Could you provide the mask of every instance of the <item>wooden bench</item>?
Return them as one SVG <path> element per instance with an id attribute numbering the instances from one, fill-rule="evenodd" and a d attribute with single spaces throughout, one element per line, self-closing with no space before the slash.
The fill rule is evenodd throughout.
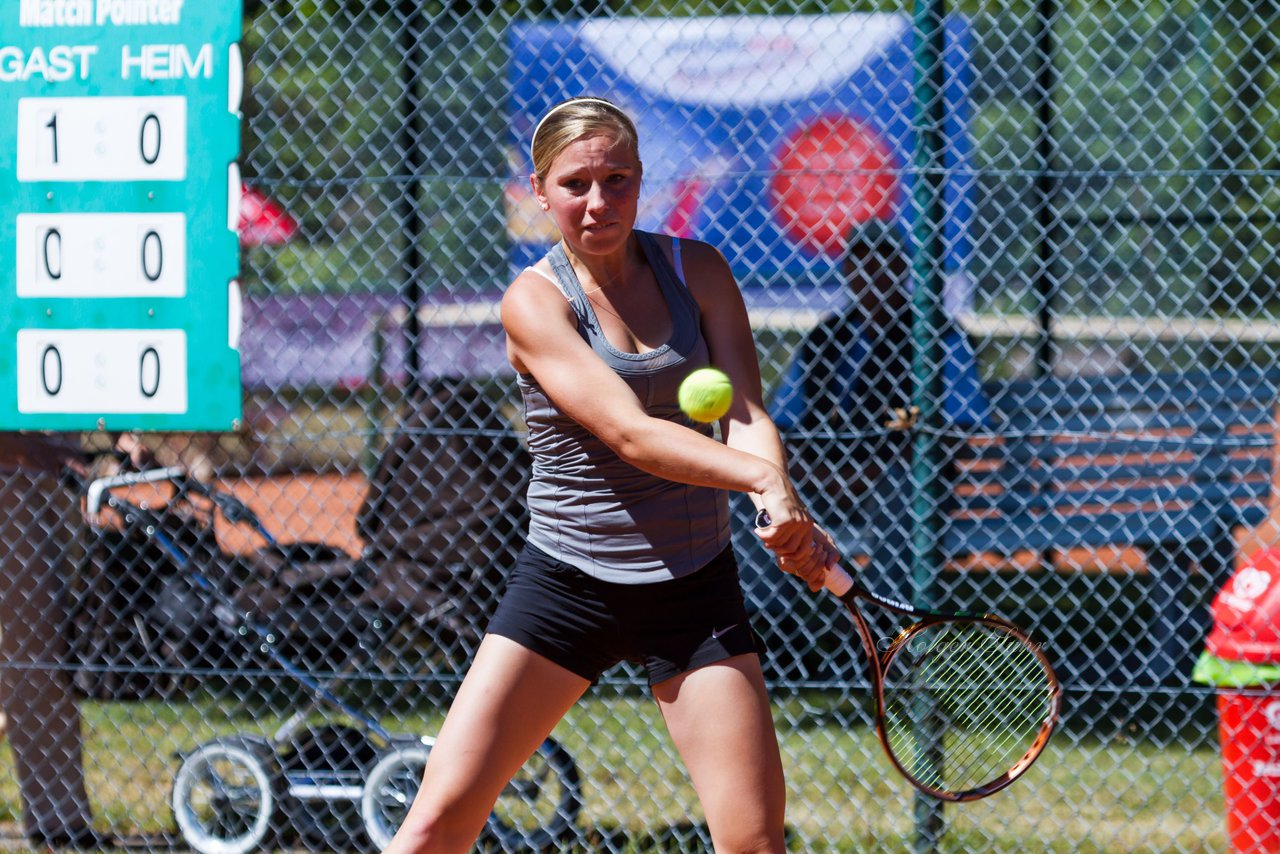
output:
<path id="1" fill-rule="evenodd" d="M 1049 646 L 1065 677 L 1079 686 L 1118 689 L 1187 677 L 1208 629 L 1207 602 L 1234 567 L 1236 528 L 1259 525 L 1270 513 L 1273 411 L 1280 393 L 1280 372 L 1221 371 L 1197 373 L 1116 375 L 989 383 L 984 387 L 993 407 L 990 429 L 967 443 L 959 458 L 954 486 L 947 494 L 941 543 L 944 573 L 936 589 L 943 605 L 1005 612 L 1025 622 Z M 806 671 L 791 660 L 809 647 L 838 647 L 837 609 L 781 575 L 745 525 L 736 524 L 734 538 L 750 609 L 760 614 L 759 627 L 780 637 L 770 641 L 780 675 L 804 677 Z M 1109 552 L 1129 556 L 1100 575 L 1094 556 Z M 1023 573 L 1024 579 L 979 570 L 1022 570 L 1031 566 L 1056 572 Z M 749 518 L 750 504 L 736 495 L 731 507 L 735 518 Z M 850 564 L 866 561 L 866 555 L 846 554 Z"/>
<path id="2" fill-rule="evenodd" d="M 1260 524 L 1270 512 L 1273 414 L 1280 388 L 1280 373 L 1221 371 L 1217 372 L 1050 378 L 985 386 L 993 406 L 991 436 L 973 440 L 959 462 L 942 543 L 947 561 L 963 561 L 978 555 L 1007 560 L 1022 552 L 1054 553 L 1074 549 L 1137 548 L 1145 555 L 1150 619 L 1148 626 L 1130 626 L 1123 636 L 1136 642 L 1127 650 L 1092 650 L 1113 658 L 1093 675 L 1110 684 L 1167 680 L 1189 673 L 1207 628 L 1206 596 L 1224 583 L 1235 561 L 1235 528 Z M 1108 603 L 1081 601 L 1078 607 L 1105 609 Z"/>

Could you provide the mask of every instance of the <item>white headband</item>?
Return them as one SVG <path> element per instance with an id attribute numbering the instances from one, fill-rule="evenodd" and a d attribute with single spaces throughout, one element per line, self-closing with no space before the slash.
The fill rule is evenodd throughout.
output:
<path id="1" fill-rule="evenodd" d="M 538 133 L 547 120 L 555 113 L 562 108 L 574 105 L 592 103 L 599 104 L 611 109 L 625 116 L 620 107 L 606 100 L 588 97 L 581 97 L 562 102 L 550 109 L 536 125 L 530 143 L 530 156 L 532 164 L 534 157 L 534 146 Z"/>

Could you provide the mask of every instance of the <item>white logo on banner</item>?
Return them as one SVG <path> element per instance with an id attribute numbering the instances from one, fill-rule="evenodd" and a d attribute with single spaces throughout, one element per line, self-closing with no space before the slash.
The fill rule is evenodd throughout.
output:
<path id="1" fill-rule="evenodd" d="M 1229 589 L 1225 590 L 1221 596 L 1222 603 L 1238 610 L 1248 610 L 1254 607 L 1256 600 L 1266 592 L 1271 582 L 1270 574 L 1262 570 L 1252 567 L 1244 567 L 1235 577 Z"/>
<path id="2" fill-rule="evenodd" d="M 1274 700 L 1265 704 L 1261 710 L 1269 728 L 1266 732 L 1261 734 L 1263 743 L 1274 748 L 1276 745 L 1280 745 L 1280 700 Z"/>
<path id="3" fill-rule="evenodd" d="M 769 17 L 759 16 L 726 16 L 713 18 L 635 19 L 584 22 L 581 37 L 609 63 L 625 72 L 637 86 L 677 101 L 726 105 L 751 105 L 780 101 L 825 90 L 844 79 L 900 36 L 907 27 L 907 17 L 894 14 L 852 13 L 843 15 Z"/>

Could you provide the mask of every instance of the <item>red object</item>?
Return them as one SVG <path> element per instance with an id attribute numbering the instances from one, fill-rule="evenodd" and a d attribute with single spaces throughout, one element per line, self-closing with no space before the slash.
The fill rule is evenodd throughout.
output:
<path id="1" fill-rule="evenodd" d="M 710 186 L 710 182 L 697 177 L 680 181 L 675 194 L 675 203 L 668 217 L 664 231 L 677 237 L 688 238 L 694 235 L 693 226 L 704 198 Z"/>
<path id="2" fill-rule="evenodd" d="M 1224 776 L 1224 793 L 1229 841 L 1233 851 L 1260 854 L 1280 854 L 1280 692 L 1266 688 L 1221 688 L 1218 694 L 1219 727 Z M 1207 652 L 1222 659 L 1263 665 L 1280 663 L 1280 549 L 1267 549 L 1252 555 L 1216 596 L 1213 605 L 1214 627 L 1206 641 Z"/>
<path id="3" fill-rule="evenodd" d="M 1206 641 L 1207 650 L 1219 658 L 1256 664 L 1280 664 L 1280 549 L 1268 549 L 1251 556 L 1216 596 L 1213 605 L 1214 627 Z"/>
<path id="4" fill-rule="evenodd" d="M 872 219 L 891 219 L 897 194 L 897 168 L 890 148 L 876 131 L 848 115 L 826 115 L 817 118 L 788 135 L 775 155 L 775 171 L 770 184 L 774 213 L 788 238 L 808 251 L 841 257 L 854 226 Z"/>
<path id="5" fill-rule="evenodd" d="M 296 235 L 299 225 L 280 204 L 266 195 L 247 185 L 242 185 L 239 216 L 239 238 L 242 246 L 256 246 L 260 245 L 277 246 L 286 242 Z"/>
<path id="6" fill-rule="evenodd" d="M 1224 792 L 1229 842 L 1233 851 L 1257 854 L 1273 854 L 1280 851 L 1280 695 L 1260 690 L 1227 689 L 1220 689 L 1217 700 L 1224 774 Z"/>

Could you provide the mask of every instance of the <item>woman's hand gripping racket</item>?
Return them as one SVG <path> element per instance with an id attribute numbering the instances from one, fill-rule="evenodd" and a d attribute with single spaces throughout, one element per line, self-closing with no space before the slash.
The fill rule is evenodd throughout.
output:
<path id="1" fill-rule="evenodd" d="M 1013 624 L 994 616 L 921 610 L 870 592 L 837 566 L 827 572 L 826 587 L 847 607 L 868 658 L 875 699 L 876 727 L 884 749 L 897 769 L 919 790 L 941 800 L 959 802 L 984 798 L 1008 786 L 1028 769 L 1046 746 L 1059 714 L 1062 690 L 1051 666 L 1038 645 Z M 913 621 L 897 633 L 882 655 L 857 603 L 861 599 Z M 755 519 L 757 529 L 770 525 L 768 514 L 761 509 Z"/>

